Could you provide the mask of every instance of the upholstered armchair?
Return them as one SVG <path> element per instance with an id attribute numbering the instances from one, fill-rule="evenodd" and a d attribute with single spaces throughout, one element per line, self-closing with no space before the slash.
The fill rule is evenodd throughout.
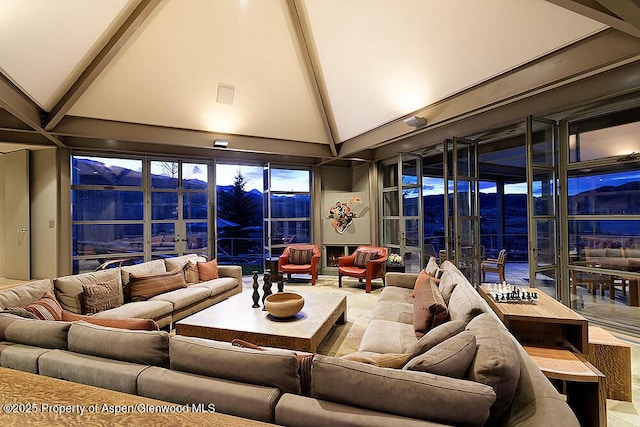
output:
<path id="1" fill-rule="evenodd" d="M 307 273 L 311 274 L 311 284 L 315 285 L 318 274 L 318 265 L 321 255 L 319 247 L 314 244 L 298 244 L 288 246 L 278 260 L 278 271 L 285 272 L 290 280 L 292 274 L 303 274 Z"/>
<path id="2" fill-rule="evenodd" d="M 339 287 L 342 287 L 342 276 L 346 276 L 358 278 L 361 283 L 364 278 L 366 282 L 366 293 L 371 293 L 371 279 L 382 278 L 384 284 L 384 278 L 386 271 L 386 263 L 388 255 L 388 249 L 384 247 L 364 246 L 359 246 L 353 254 L 338 258 Z"/>

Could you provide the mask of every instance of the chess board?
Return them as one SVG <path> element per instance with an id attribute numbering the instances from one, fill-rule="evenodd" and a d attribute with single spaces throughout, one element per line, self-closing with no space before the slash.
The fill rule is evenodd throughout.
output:
<path id="1" fill-rule="evenodd" d="M 519 303 L 534 304 L 539 301 L 537 291 L 533 290 L 530 288 L 522 288 L 512 285 L 502 283 L 504 284 L 486 284 L 488 289 L 488 293 L 493 299 L 495 301 L 499 303 Z"/>

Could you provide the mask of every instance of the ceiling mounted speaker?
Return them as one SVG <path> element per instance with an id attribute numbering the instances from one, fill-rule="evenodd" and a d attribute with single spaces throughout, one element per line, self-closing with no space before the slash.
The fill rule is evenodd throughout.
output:
<path id="1" fill-rule="evenodd" d="M 418 116 L 413 116 L 415 117 L 411 117 L 404 120 L 404 123 L 408 126 L 416 128 L 420 128 L 426 126 L 427 122 L 426 118 Z"/>

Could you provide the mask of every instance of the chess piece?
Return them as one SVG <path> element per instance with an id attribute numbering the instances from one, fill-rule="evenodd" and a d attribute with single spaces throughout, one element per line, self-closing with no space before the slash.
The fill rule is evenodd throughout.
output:
<path id="1" fill-rule="evenodd" d="M 264 285 L 263 283 L 263 295 L 262 300 L 263 306 L 263 310 L 266 311 L 265 303 L 265 299 L 270 295 L 272 294 L 271 287 L 272 286 L 271 279 L 271 274 L 270 269 L 266 269 L 263 278 Z"/>
<path id="2" fill-rule="evenodd" d="M 258 290 L 259 286 L 258 281 L 258 272 L 254 270 L 253 273 L 253 292 L 252 296 L 253 302 L 252 308 L 258 308 L 260 307 L 259 303 L 260 299 L 260 296 Z"/>

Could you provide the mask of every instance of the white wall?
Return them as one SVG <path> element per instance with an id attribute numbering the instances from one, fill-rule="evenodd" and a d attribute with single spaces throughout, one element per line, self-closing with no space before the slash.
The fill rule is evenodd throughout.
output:
<path id="1" fill-rule="evenodd" d="M 0 277 L 6 277 L 6 256 L 5 241 L 6 235 L 5 228 L 6 230 L 5 217 L 5 184 L 6 180 L 5 173 L 6 168 L 5 165 L 5 156 L 0 153 Z"/>
<path id="2" fill-rule="evenodd" d="M 53 278 L 57 276 L 58 247 L 57 230 L 59 226 L 58 210 L 58 193 L 56 151 L 55 148 L 31 151 L 30 162 L 31 222 L 31 278 Z"/>

